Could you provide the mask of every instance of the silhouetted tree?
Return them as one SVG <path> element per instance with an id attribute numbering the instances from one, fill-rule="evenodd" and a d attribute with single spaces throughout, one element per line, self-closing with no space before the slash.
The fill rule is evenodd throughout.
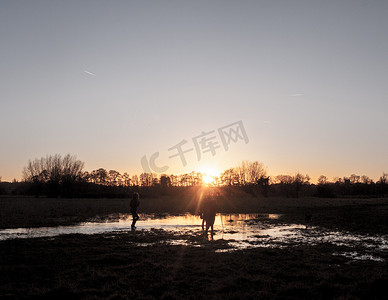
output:
<path id="1" fill-rule="evenodd" d="M 318 178 L 317 195 L 319 197 L 324 197 L 329 198 L 334 197 L 334 184 L 329 183 L 328 179 L 326 176 L 322 175 Z"/>
<path id="2" fill-rule="evenodd" d="M 351 184 L 355 184 L 360 183 L 360 176 L 355 174 L 351 174 L 349 179 Z"/>
<path id="3" fill-rule="evenodd" d="M 203 174 L 199 172 L 197 172 L 196 174 L 195 172 L 194 180 L 194 184 L 195 186 L 199 186 L 202 185 L 203 181 Z"/>
<path id="4" fill-rule="evenodd" d="M 150 173 L 141 173 L 139 177 L 139 179 L 141 186 L 151 186 L 153 184 L 153 180 L 156 176 L 156 174 Z"/>
<path id="5" fill-rule="evenodd" d="M 309 184 L 310 177 L 307 175 L 305 176 L 299 173 L 297 173 L 293 178 L 293 184 L 295 188 L 296 197 L 298 198 L 301 190 L 304 184 Z"/>
<path id="6" fill-rule="evenodd" d="M 318 183 L 319 185 L 323 185 L 328 183 L 328 178 L 325 176 L 324 175 L 320 175 L 318 179 Z"/>
<path id="7" fill-rule="evenodd" d="M 281 184 L 292 184 L 293 180 L 292 176 L 288 175 L 279 175 L 275 176 L 275 178 L 274 183 Z"/>
<path id="8" fill-rule="evenodd" d="M 336 184 L 341 184 L 343 182 L 342 179 L 343 178 L 337 177 L 333 177 L 333 178 L 332 182 Z"/>
<path id="9" fill-rule="evenodd" d="M 253 162 L 248 162 L 247 164 L 247 168 L 248 174 L 247 181 L 250 183 L 256 183 L 261 179 L 263 179 L 267 177 L 267 173 L 266 169 L 263 164 L 257 161 Z"/>
<path id="10" fill-rule="evenodd" d="M 93 170 L 90 175 L 91 181 L 96 184 L 106 185 L 108 181 L 108 173 L 104 168 L 100 168 L 97 170 Z"/>
<path id="11" fill-rule="evenodd" d="M 388 193 L 388 173 L 383 173 L 382 177 L 381 175 L 378 182 L 377 183 L 379 187 L 379 193 L 382 197 L 383 196 Z"/>
<path id="12" fill-rule="evenodd" d="M 82 180 L 85 182 L 89 182 L 90 180 L 90 173 L 88 171 L 84 171 L 81 176 Z"/>
<path id="13" fill-rule="evenodd" d="M 132 184 L 132 186 L 139 186 L 139 179 L 137 175 L 133 175 L 131 180 Z"/>
<path id="14" fill-rule="evenodd" d="M 264 197 L 268 197 L 269 184 L 270 178 L 267 176 L 262 175 L 257 181 L 257 185 L 261 188 L 262 194 Z"/>
<path id="15" fill-rule="evenodd" d="M 170 177 L 167 177 L 169 176 L 163 174 L 162 176 L 161 174 L 160 181 L 160 185 L 164 188 L 170 187 L 171 185 L 171 181 Z"/>
<path id="16" fill-rule="evenodd" d="M 160 181 L 158 177 L 156 176 L 152 178 L 152 186 L 159 186 L 160 185 Z"/>
<path id="17" fill-rule="evenodd" d="M 189 174 L 184 174 L 180 175 L 180 182 L 181 186 L 190 186 L 191 184 L 191 178 Z"/>
<path id="18" fill-rule="evenodd" d="M 60 186 L 68 186 L 82 179 L 82 171 L 84 164 L 74 156 L 68 154 L 64 157 L 58 154 L 53 155 L 48 155 L 39 159 L 30 160 L 23 171 L 23 177 L 24 181 L 33 183 L 35 187 L 36 196 L 40 195 L 42 184 L 46 184 L 48 187 L 48 192 L 49 196 L 58 196 L 60 193 Z"/>
<path id="19" fill-rule="evenodd" d="M 282 194 L 288 197 L 299 197 L 303 187 L 310 185 L 310 177 L 307 175 L 303 175 L 299 172 L 293 176 L 289 175 L 279 175 L 275 176 L 273 183 L 277 185 L 279 187 Z"/>
<path id="20" fill-rule="evenodd" d="M 171 174 L 173 175 L 170 175 L 171 185 L 174 186 L 179 186 L 179 176 L 175 175 Z"/>
<path id="21" fill-rule="evenodd" d="M 258 180 L 262 177 L 266 177 L 267 173 L 266 169 L 263 164 L 258 162 L 258 161 L 253 162 L 245 161 L 247 160 L 243 161 L 236 167 L 234 172 L 237 174 L 238 182 L 239 185 L 254 184 L 256 184 Z"/>
<path id="22" fill-rule="evenodd" d="M 237 185 L 238 183 L 238 175 L 235 169 L 236 168 L 231 168 L 226 170 L 222 173 L 221 174 L 221 179 L 222 185 Z"/>
<path id="23" fill-rule="evenodd" d="M 118 171 L 114 170 L 110 170 L 108 173 L 108 179 L 109 185 L 114 186 L 120 185 L 119 184 L 119 183 L 121 175 Z"/>
<path id="24" fill-rule="evenodd" d="M 374 181 L 372 180 L 367 176 L 365 175 L 362 175 L 361 178 L 361 183 L 366 184 L 370 184 Z"/>
<path id="25" fill-rule="evenodd" d="M 131 178 L 127 172 L 124 172 L 122 176 L 123 184 L 123 185 L 128 187 L 129 186 L 131 185 Z"/>

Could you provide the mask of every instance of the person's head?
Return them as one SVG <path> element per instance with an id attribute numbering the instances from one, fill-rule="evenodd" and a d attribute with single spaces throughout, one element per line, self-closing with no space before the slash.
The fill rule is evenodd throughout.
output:
<path id="1" fill-rule="evenodd" d="M 134 192 L 132 197 L 134 201 L 135 200 L 139 200 L 139 193 L 135 192 Z"/>

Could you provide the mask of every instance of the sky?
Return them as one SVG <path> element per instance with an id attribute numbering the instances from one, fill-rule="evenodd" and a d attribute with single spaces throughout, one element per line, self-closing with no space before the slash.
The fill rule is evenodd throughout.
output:
<path id="1" fill-rule="evenodd" d="M 0 175 L 3 181 L 21 178 L 23 168 L 29 160 L 52 154 L 71 154 L 85 162 L 85 171 L 101 168 L 138 175 L 148 166 L 152 171 L 164 169 L 166 174 L 177 174 L 200 170 L 223 170 L 235 166 L 243 160 L 263 162 L 271 175 L 303 173 L 315 180 L 322 174 L 329 178 L 365 174 L 376 180 L 388 169 L 388 56 L 388 1 L 329 0 L 321 1 L 159 1 L 4 1 L 0 3 Z M 183 152 L 184 165 L 177 144 Z"/>

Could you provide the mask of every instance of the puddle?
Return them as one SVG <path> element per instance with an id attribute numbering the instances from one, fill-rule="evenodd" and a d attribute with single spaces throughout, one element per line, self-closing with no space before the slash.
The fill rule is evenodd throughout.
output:
<path id="1" fill-rule="evenodd" d="M 126 231 L 131 230 L 131 225 L 132 219 L 131 215 L 126 214 L 108 216 L 105 221 L 87 222 L 72 226 L 42 227 L 34 228 L 26 228 L 6 229 L 0 230 L 0 241 L 4 240 L 20 238 L 53 237 L 66 234 L 96 234 Z M 149 230 L 155 228 L 178 232 L 190 230 L 201 230 L 201 220 L 199 216 L 190 214 L 179 215 L 157 214 L 140 214 L 140 218 L 136 224 L 137 230 Z M 214 226 L 215 230 L 220 230 L 227 227 L 240 228 L 241 222 L 245 226 L 244 222 L 254 219 L 258 220 L 279 217 L 279 215 L 255 214 L 235 214 L 231 215 L 217 215 Z M 240 231 L 235 232 L 240 233 Z"/>
<path id="2" fill-rule="evenodd" d="M 310 245 L 314 246 L 327 243 L 337 246 L 349 248 L 346 252 L 332 254 L 346 257 L 352 260 L 362 260 L 385 261 L 379 256 L 388 251 L 388 235 L 368 235 L 354 234 L 347 232 L 331 231 L 317 227 L 310 227 L 306 229 L 305 225 L 297 224 L 278 224 L 271 221 L 281 218 L 279 214 L 232 214 L 224 215 L 218 214 L 214 225 L 215 233 L 213 237 L 207 235 L 207 240 L 225 242 L 229 248 L 217 249 L 218 252 L 232 251 L 257 247 L 274 247 L 278 248 L 305 245 Z M 23 238 L 48 237 L 53 237 L 65 234 L 94 234 L 124 232 L 129 232 L 132 219 L 130 215 L 112 215 L 104 221 L 88 222 L 72 226 L 8 229 L 0 230 L 0 240 Z M 199 216 L 188 214 L 174 216 L 165 214 L 142 214 L 136 225 L 137 230 L 148 230 L 157 229 L 175 233 L 179 236 L 189 236 L 187 240 L 179 238 L 166 241 L 168 245 L 182 245 L 203 246 L 204 241 L 201 228 L 201 220 Z M 136 244 L 146 247 L 153 243 Z"/>
<path id="3" fill-rule="evenodd" d="M 381 258 L 374 256 L 370 254 L 366 254 L 360 255 L 360 253 L 356 252 L 344 252 L 342 253 L 333 253 L 333 255 L 338 256 L 343 256 L 352 260 L 369 260 L 378 262 L 382 262 L 385 260 Z"/>

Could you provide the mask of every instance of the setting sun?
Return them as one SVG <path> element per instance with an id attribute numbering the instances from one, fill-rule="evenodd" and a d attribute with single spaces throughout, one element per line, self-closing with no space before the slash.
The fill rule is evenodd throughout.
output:
<path id="1" fill-rule="evenodd" d="M 212 183 L 214 180 L 212 176 L 206 175 L 204 176 L 203 177 L 203 182 L 208 185 Z"/>
<path id="2" fill-rule="evenodd" d="M 215 182 L 216 177 L 219 177 L 221 172 L 213 168 L 204 168 L 199 170 L 199 171 L 203 176 L 203 178 L 202 179 L 204 184 L 209 185 L 210 185 Z"/>

